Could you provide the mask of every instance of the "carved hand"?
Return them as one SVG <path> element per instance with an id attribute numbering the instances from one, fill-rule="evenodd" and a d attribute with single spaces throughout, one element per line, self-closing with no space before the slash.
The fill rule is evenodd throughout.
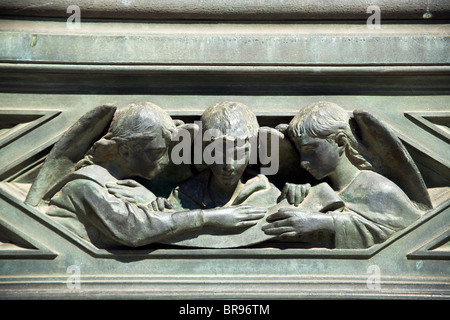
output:
<path id="1" fill-rule="evenodd" d="M 301 203 L 308 194 L 309 190 L 310 190 L 311 186 L 309 183 L 305 184 L 300 184 L 286 183 L 283 189 L 280 197 L 280 201 L 284 199 L 287 199 L 288 203 L 297 206 Z"/>
<path id="2" fill-rule="evenodd" d="M 269 235 L 275 235 L 282 238 L 290 238 L 309 233 L 326 230 L 333 232 L 334 230 L 334 222 L 331 216 L 325 213 L 300 211 L 290 208 L 283 208 L 271 215 L 267 218 L 268 224 L 262 227 L 262 230 Z"/>
<path id="3" fill-rule="evenodd" d="M 258 220 L 264 217 L 266 210 L 256 208 L 246 205 L 241 206 L 221 208 L 212 209 L 203 211 L 204 217 L 205 225 L 219 229 L 225 229 L 227 230 L 241 228 L 247 228 L 257 224 Z"/>
<path id="4" fill-rule="evenodd" d="M 163 211 L 166 209 L 172 209 L 173 207 L 173 206 L 166 198 L 160 197 L 158 197 L 150 203 L 149 208 L 151 208 L 155 211 Z"/>
<path id="5" fill-rule="evenodd" d="M 106 184 L 108 192 L 120 199 L 133 203 L 148 204 L 157 199 L 155 195 L 149 190 L 145 187 L 139 183 L 135 181 L 130 179 L 120 180 L 115 183 L 110 183 Z"/>

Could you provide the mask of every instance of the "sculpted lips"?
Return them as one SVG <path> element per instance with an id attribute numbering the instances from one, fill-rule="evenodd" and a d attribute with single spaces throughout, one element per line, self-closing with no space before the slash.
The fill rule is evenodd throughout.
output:
<path id="1" fill-rule="evenodd" d="M 224 177 L 229 177 L 227 178 L 234 176 L 234 172 L 223 172 L 222 175 Z"/>

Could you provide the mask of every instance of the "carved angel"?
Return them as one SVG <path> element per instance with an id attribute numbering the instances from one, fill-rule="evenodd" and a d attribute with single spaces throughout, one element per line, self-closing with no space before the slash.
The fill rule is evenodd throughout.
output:
<path id="1" fill-rule="evenodd" d="M 301 156 L 297 167 L 307 170 L 316 180 L 326 179 L 342 202 L 341 206 L 330 210 L 314 211 L 304 205 L 297 207 L 299 200 L 306 195 L 305 201 L 312 196 L 301 190 L 288 190 L 294 186 L 289 184 L 285 189 L 285 194 L 302 193 L 287 199 L 291 206 L 280 209 L 266 220 L 270 223 L 263 227 L 264 232 L 283 240 L 307 242 L 315 246 L 352 249 L 369 247 L 376 243 L 383 242 L 393 234 L 411 224 L 421 216 L 420 209 L 431 208 L 431 203 L 425 185 L 418 170 L 406 150 L 396 136 L 388 127 L 368 113 L 361 111 L 354 111 L 352 119 L 340 106 L 330 102 L 318 102 L 309 105 L 300 111 L 287 126 L 281 126 L 285 133 L 277 133 L 283 140 L 287 134 Z"/>

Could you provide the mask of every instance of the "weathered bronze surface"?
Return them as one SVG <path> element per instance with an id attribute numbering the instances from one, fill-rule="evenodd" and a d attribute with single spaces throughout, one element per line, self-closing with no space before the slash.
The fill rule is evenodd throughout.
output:
<path id="1" fill-rule="evenodd" d="M 450 298 L 449 231 L 450 212 L 449 91 L 448 3 L 438 1 L 426 7 L 416 0 L 396 11 L 397 2 L 382 3 L 380 29 L 368 28 L 365 3 L 349 1 L 332 9 L 321 2 L 273 1 L 250 7 L 245 0 L 231 7 L 228 0 L 195 5 L 137 1 L 132 7 L 125 1 L 107 1 L 86 8 L 81 2 L 81 29 L 68 28 L 66 4 L 28 1 L 26 5 L 3 1 L 0 34 L 0 298 L 106 298 L 110 297 L 165 298 Z"/>

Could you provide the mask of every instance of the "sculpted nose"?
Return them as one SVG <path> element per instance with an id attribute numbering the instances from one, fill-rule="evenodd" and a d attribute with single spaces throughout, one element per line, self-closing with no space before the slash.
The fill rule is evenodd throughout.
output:
<path id="1" fill-rule="evenodd" d="M 162 156 L 164 157 L 160 158 L 159 163 L 160 166 L 165 167 L 169 164 L 169 157 L 167 156 Z"/>

